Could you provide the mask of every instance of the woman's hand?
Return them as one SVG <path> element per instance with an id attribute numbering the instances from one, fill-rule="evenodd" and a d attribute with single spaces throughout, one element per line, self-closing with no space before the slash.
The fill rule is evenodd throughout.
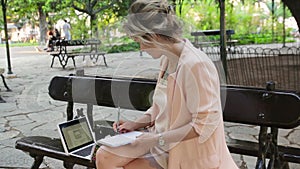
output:
<path id="1" fill-rule="evenodd" d="M 159 138 L 158 134 L 157 134 L 150 132 L 143 132 L 143 134 L 137 137 L 137 139 L 131 144 L 134 146 L 136 146 L 140 144 L 144 146 L 145 148 L 149 149 L 153 147 L 158 145 L 158 136 Z"/>
<path id="2" fill-rule="evenodd" d="M 118 122 L 114 122 L 113 124 L 113 128 L 115 132 L 124 133 L 125 133 L 136 130 L 136 129 L 135 125 L 136 126 L 135 122 L 131 121 L 126 121 L 120 120 L 118 124 Z"/>

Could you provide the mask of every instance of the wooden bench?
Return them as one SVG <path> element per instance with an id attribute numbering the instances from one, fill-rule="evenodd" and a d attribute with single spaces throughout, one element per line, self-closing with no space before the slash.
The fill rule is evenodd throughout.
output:
<path id="1" fill-rule="evenodd" d="M 204 31 L 199 31 L 191 32 L 191 36 L 195 37 L 194 38 L 193 45 L 196 47 L 200 48 L 208 46 L 219 46 L 220 44 L 220 38 L 214 39 L 213 40 L 208 37 L 218 36 L 222 35 L 221 34 L 220 30 L 202 30 Z M 233 46 L 239 41 L 235 40 L 234 40 L 230 37 L 236 32 L 233 30 L 226 30 L 226 42 L 229 47 Z"/>
<path id="2" fill-rule="evenodd" d="M 266 159 L 270 158 L 269 169 L 278 168 L 288 169 L 288 162 L 300 163 L 300 149 L 284 146 L 277 145 L 278 129 L 291 129 L 300 125 L 300 99 L 299 94 L 292 91 L 280 91 L 274 89 L 274 85 L 271 82 L 266 89 L 234 86 L 221 86 L 222 100 L 224 107 L 223 115 L 225 121 L 229 122 L 260 126 L 259 138 L 259 142 L 252 142 L 240 139 L 228 139 L 227 143 L 231 153 L 243 154 L 257 157 L 257 162 L 256 169 L 264 169 L 266 164 Z M 115 107 L 120 106 L 121 108 L 145 111 L 150 107 L 152 95 L 156 84 L 155 80 L 140 79 L 118 78 L 87 76 L 56 76 L 51 81 L 49 88 L 49 95 L 55 100 L 67 102 L 67 120 L 73 119 L 73 113 L 74 103 L 87 104 L 86 114 L 98 139 L 112 132 L 110 125 L 103 125 L 103 121 L 99 122 L 94 120 L 92 114 L 94 104 L 98 106 Z M 32 167 L 37 169 L 45 156 L 63 160 L 65 168 L 72 168 L 74 164 L 79 164 L 91 167 L 95 167 L 94 163 L 87 160 L 81 160 L 74 157 L 67 156 L 63 151 L 60 141 L 56 138 L 50 138 L 38 136 L 25 137 L 16 141 L 16 148 L 28 152 L 36 160 Z"/>
<path id="3" fill-rule="evenodd" d="M 83 61 L 85 58 L 85 56 L 89 56 L 91 60 L 95 63 L 98 61 L 99 56 L 102 56 L 105 65 L 107 68 L 107 65 L 105 56 L 106 52 L 98 51 L 99 46 L 101 45 L 101 41 L 97 39 L 91 39 L 87 40 L 58 40 L 52 43 L 54 44 L 55 49 L 54 51 L 49 53 L 52 56 L 51 69 L 53 66 L 55 58 L 57 58 L 64 70 L 67 64 L 69 59 L 72 59 L 74 67 L 76 67 L 75 61 L 75 57 L 79 56 L 83 56 Z M 73 47 L 77 47 L 80 46 L 83 48 L 70 48 Z"/>

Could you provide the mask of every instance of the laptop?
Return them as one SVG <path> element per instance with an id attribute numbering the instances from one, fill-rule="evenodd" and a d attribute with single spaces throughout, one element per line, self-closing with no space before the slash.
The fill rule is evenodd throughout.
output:
<path id="1" fill-rule="evenodd" d="M 89 160 L 93 159 L 94 152 L 98 146 L 96 146 L 93 134 L 89 123 L 86 117 L 84 116 L 76 119 L 64 122 L 58 124 L 58 129 L 61 139 L 64 150 L 68 155 L 70 155 Z"/>

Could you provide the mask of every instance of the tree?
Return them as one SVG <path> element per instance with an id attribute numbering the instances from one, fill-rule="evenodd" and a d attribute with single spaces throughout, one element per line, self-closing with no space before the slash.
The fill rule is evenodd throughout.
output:
<path id="1" fill-rule="evenodd" d="M 46 39 L 49 20 L 47 23 L 48 15 L 49 13 L 59 11 L 60 9 L 58 4 L 61 4 L 60 0 L 37 0 L 39 1 L 33 0 L 19 0 L 17 1 L 9 1 L 10 11 L 11 15 L 15 17 L 14 19 L 16 20 L 20 20 L 23 18 L 27 18 L 31 24 L 35 24 L 38 23 L 40 30 L 40 37 L 39 41 L 40 43 L 44 43 Z"/>
<path id="2" fill-rule="evenodd" d="M 10 58 L 10 53 L 9 48 L 7 28 L 6 11 L 7 13 L 7 0 L 1 0 L 2 11 L 4 24 L 4 30 L 5 34 L 6 46 L 7 57 L 8 67 L 8 74 L 13 74 L 12 72 Z M 0 99 L 2 102 L 2 98 L 0 98 Z"/>
<path id="3" fill-rule="evenodd" d="M 98 32 L 98 28 L 97 24 L 98 14 L 110 8 L 117 7 L 117 5 L 119 1 L 117 0 L 110 1 L 108 0 L 103 1 L 97 0 L 71 0 L 73 1 L 69 1 L 69 4 L 76 10 L 80 12 L 85 13 L 90 17 L 90 28 L 92 35 L 90 36 L 97 38 L 99 37 Z"/>

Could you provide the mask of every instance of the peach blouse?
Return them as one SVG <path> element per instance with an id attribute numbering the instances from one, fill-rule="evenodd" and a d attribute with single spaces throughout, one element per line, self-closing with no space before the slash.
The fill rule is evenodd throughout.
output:
<path id="1" fill-rule="evenodd" d="M 199 135 L 199 137 L 176 143 L 171 143 L 164 147 L 155 147 L 150 150 L 156 160 L 163 168 L 167 169 L 238 169 L 232 158 L 226 145 L 223 122 L 222 115 L 222 110 L 220 98 L 220 86 L 218 73 L 212 61 L 208 58 L 206 54 L 196 48 L 186 39 L 185 45 L 181 54 L 176 71 L 165 78 L 160 78 L 163 72 L 161 71 L 159 76 L 157 85 L 154 94 L 152 107 L 146 111 L 155 122 L 151 132 L 161 133 L 170 130 L 178 128 L 185 125 L 190 125 Z M 162 70 L 164 70 L 168 61 L 166 57 L 162 57 Z"/>

